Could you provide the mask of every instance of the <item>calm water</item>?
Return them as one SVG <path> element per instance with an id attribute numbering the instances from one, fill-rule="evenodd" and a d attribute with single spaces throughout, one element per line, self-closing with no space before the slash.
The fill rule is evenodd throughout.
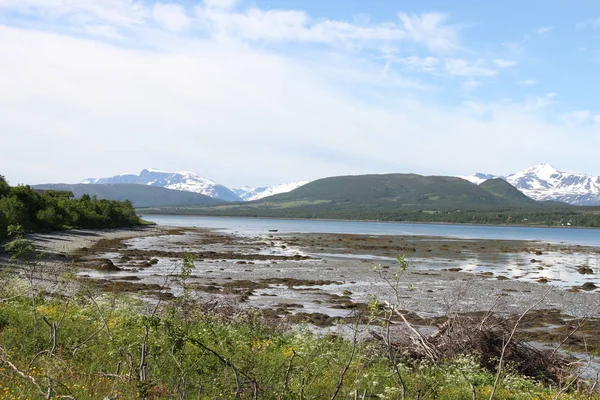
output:
<path id="1" fill-rule="evenodd" d="M 161 225 L 188 227 L 216 228 L 245 235 L 267 234 L 269 230 L 276 230 L 280 233 L 332 233 L 374 235 L 414 235 L 437 236 L 453 238 L 485 239 L 524 240 L 536 240 L 546 242 L 600 246 L 600 229 L 552 228 L 465 225 L 443 224 L 384 223 L 378 222 L 303 220 L 266 219 L 192 216 L 151 215 L 145 215 L 144 219 L 156 222 Z"/>

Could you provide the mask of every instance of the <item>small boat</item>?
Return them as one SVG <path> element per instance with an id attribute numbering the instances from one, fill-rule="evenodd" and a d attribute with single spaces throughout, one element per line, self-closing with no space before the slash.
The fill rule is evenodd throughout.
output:
<path id="1" fill-rule="evenodd" d="M 278 230 L 276 229 L 270 229 L 267 231 L 272 232 L 278 232 Z"/>

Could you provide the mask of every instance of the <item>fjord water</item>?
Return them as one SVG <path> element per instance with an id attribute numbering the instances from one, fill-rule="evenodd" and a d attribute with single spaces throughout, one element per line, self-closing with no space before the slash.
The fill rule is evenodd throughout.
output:
<path id="1" fill-rule="evenodd" d="M 333 220 L 299 220 L 252 218 L 161 215 L 143 215 L 144 219 L 155 222 L 160 225 L 184 227 L 213 228 L 244 235 L 254 235 L 267 233 L 275 230 L 279 233 L 332 233 L 366 235 L 405 235 L 432 236 L 454 238 L 512 240 L 534 240 L 543 242 L 562 243 L 590 246 L 600 246 L 600 229 L 581 229 L 570 227 L 531 227 L 453 224 L 425 224 L 382 222 L 347 221 Z"/>

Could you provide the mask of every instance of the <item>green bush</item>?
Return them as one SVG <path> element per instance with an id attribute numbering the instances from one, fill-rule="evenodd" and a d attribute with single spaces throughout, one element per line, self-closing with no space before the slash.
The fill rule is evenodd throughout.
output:
<path id="1" fill-rule="evenodd" d="M 337 392 L 337 398 L 369 398 L 400 399 L 401 390 L 384 350 L 378 343 L 366 341 L 354 343 L 334 335 L 316 335 L 305 329 L 286 330 L 261 317 L 257 311 L 229 309 L 205 312 L 195 305 L 184 314 L 181 302 L 168 303 L 153 315 L 143 316 L 145 307 L 130 299 L 106 295 L 94 296 L 85 292 L 70 300 L 40 298 L 34 306 L 28 296 L 17 297 L 0 304 L 0 397 L 8 399 L 36 398 L 50 387 L 54 396 L 72 396 L 78 399 L 118 398 L 208 398 L 311 399 L 331 398 Z M 489 398 L 495 376 L 480 367 L 478 360 L 466 355 L 440 363 L 402 361 L 398 366 L 405 378 L 407 398 L 438 399 L 472 399 L 472 386 L 480 398 Z M 502 381 L 495 399 L 553 398 L 550 389 L 530 379 L 509 373 Z M 11 281 L 0 296 L 9 299 L 23 290 L 23 282 Z M 559 398 L 565 399 L 588 398 L 570 391 Z M 33 384 L 31 378 L 35 379 L 40 388 Z M 142 379 L 141 369 L 147 371 Z M 23 374 L 9 366 L 9 362 Z"/>
<path id="2" fill-rule="evenodd" d="M 80 199 L 74 199 L 59 195 L 54 191 L 39 193 L 27 186 L 10 187 L 4 178 L 0 174 L 0 241 L 9 237 L 7 230 L 9 225 L 21 225 L 28 232 L 75 228 L 114 228 L 139 225 L 140 221 L 130 201 L 111 201 L 84 196 Z"/>

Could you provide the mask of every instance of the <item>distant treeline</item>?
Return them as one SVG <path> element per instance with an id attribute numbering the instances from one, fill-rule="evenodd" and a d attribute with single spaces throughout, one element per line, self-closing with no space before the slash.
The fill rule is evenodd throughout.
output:
<path id="1" fill-rule="evenodd" d="M 9 226 L 19 226 L 27 232 L 45 231 L 74 228 L 113 228 L 131 226 L 140 224 L 140 220 L 130 202 L 126 201 L 98 200 L 97 198 L 85 195 L 78 199 L 72 198 L 72 192 L 52 190 L 47 191 L 35 190 L 27 186 L 10 186 L 4 177 L 0 174 L 0 241 L 8 236 Z"/>
<path id="2" fill-rule="evenodd" d="M 141 213 L 220 216 L 309 219 L 335 219 L 381 221 L 435 223 L 459 223 L 470 224 L 560 226 L 589 227 L 600 227 L 600 212 L 597 207 L 565 207 L 515 208 L 467 210 L 418 210 L 400 207 L 394 208 L 363 207 L 359 206 L 352 209 L 325 205 L 310 206 L 279 209 L 275 208 L 251 207 L 181 207 L 138 209 Z"/>

